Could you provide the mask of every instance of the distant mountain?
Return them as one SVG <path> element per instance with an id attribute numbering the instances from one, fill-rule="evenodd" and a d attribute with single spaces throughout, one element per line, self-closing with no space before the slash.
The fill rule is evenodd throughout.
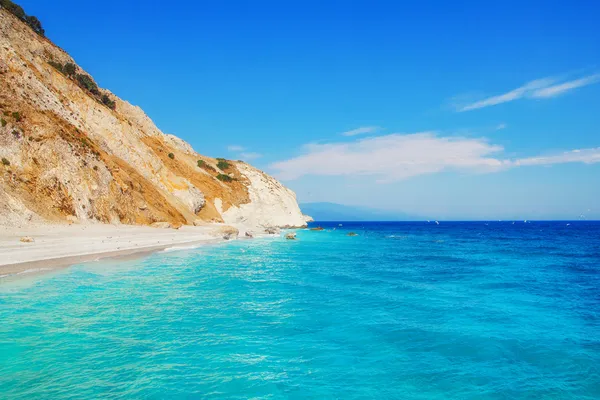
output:
<path id="1" fill-rule="evenodd" d="M 374 209 L 363 207 L 351 206 L 326 202 L 319 202 L 315 203 L 304 203 L 299 205 L 303 213 L 312 217 L 316 221 L 400 221 L 419 220 L 424 218 L 399 212 L 393 212 Z"/>

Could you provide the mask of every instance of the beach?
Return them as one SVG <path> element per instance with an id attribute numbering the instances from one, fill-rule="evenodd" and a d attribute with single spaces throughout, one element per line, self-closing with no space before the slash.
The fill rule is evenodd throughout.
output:
<path id="1" fill-rule="evenodd" d="M 123 256 L 156 251 L 175 246 L 191 246 L 223 240 L 232 227 L 221 224 L 208 224 L 204 226 L 183 226 L 179 229 L 159 228 L 144 226 L 96 224 L 48 225 L 41 224 L 22 227 L 0 226 L 0 277 L 26 273 L 48 271 L 77 263 L 91 261 L 102 258 Z M 31 238 L 33 242 L 22 242 L 22 238 Z"/>

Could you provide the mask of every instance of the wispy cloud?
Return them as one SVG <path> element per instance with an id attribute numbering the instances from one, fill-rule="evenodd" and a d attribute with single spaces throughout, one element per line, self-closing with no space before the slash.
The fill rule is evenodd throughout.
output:
<path id="1" fill-rule="evenodd" d="M 541 165 L 547 165 L 578 162 L 587 164 L 600 163 L 600 147 L 596 148 L 578 149 L 553 155 L 533 157 L 519 159 L 514 162 L 514 165 L 518 166 Z"/>
<path id="2" fill-rule="evenodd" d="M 242 146 L 236 145 L 229 145 L 227 148 L 228 151 L 233 152 L 238 152 L 243 151 L 246 149 Z"/>
<path id="3" fill-rule="evenodd" d="M 507 128 L 507 124 L 505 123 L 501 123 L 497 125 L 495 129 L 496 131 L 505 129 Z"/>
<path id="4" fill-rule="evenodd" d="M 244 152 L 240 154 L 241 158 L 245 160 L 252 160 L 263 157 L 262 156 L 262 154 L 254 152 Z"/>
<path id="5" fill-rule="evenodd" d="M 353 136 L 363 134 L 374 133 L 380 130 L 381 128 L 377 126 L 368 126 L 364 127 L 361 127 L 342 133 L 343 136 Z"/>
<path id="6" fill-rule="evenodd" d="M 451 171 L 478 173 L 493 172 L 514 167 L 530 165 L 545 165 L 570 162 L 578 162 L 593 163 L 600 162 L 600 148 L 577 150 L 548 156 L 514 159 L 502 158 L 503 146 L 491 144 L 485 138 L 441 137 L 433 131 L 410 134 L 394 134 L 363 139 L 350 143 L 310 144 L 304 146 L 304 154 L 294 158 L 272 164 L 271 168 L 275 170 L 278 177 L 285 180 L 292 180 L 307 175 L 338 176 L 371 175 L 379 182 L 393 182 L 416 176 Z"/>
<path id="7" fill-rule="evenodd" d="M 532 98 L 547 98 L 557 96 L 562 94 L 567 91 L 599 82 L 600 82 L 600 74 L 595 74 L 586 77 L 554 85 L 541 89 L 536 90 L 532 94 Z"/>
<path id="8" fill-rule="evenodd" d="M 487 107 L 513 101 L 524 98 L 532 98 L 536 99 L 549 98 L 561 95 L 570 90 L 600 82 L 600 74 L 593 74 L 579 79 L 563 82 L 555 78 L 547 78 L 535 80 L 527 83 L 506 93 L 500 95 L 494 96 L 465 105 L 465 104 L 456 106 L 456 111 L 463 112 Z"/>

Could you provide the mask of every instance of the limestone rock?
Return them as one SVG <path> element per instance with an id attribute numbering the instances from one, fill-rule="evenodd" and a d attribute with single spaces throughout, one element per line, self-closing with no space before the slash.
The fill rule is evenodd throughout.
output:
<path id="1" fill-rule="evenodd" d="M 162 221 L 164 222 L 156 222 L 151 224 L 150 226 L 156 228 L 164 229 L 168 229 L 172 227 L 171 223 Z"/>
<path id="2" fill-rule="evenodd" d="M 273 235 L 276 235 L 280 233 L 280 229 L 276 227 L 265 227 L 264 232 L 265 230 L 265 233 Z"/>
<path id="3" fill-rule="evenodd" d="M 140 108 L 120 99 L 108 90 L 99 88 L 99 94 L 94 94 L 80 87 L 75 80 L 51 65 L 76 63 L 69 55 L 46 38 L 42 38 L 4 9 L 0 8 L 0 104 L 4 112 L 19 113 L 19 118 L 9 117 L 10 128 L 20 135 L 0 134 L 0 156 L 9 159 L 12 174 L 0 173 L 0 220 L 15 225 L 25 225 L 33 218 L 42 222 L 64 221 L 67 215 L 70 223 L 92 221 L 106 223 L 151 225 L 154 221 L 162 221 L 161 226 L 196 225 L 196 220 L 243 224 L 257 229 L 261 227 L 304 226 L 306 222 L 298 206 L 295 194 L 275 179 L 243 162 L 231 161 L 226 172 L 237 179 L 224 185 L 216 179 L 216 160 L 197 154 L 189 144 L 175 136 L 163 133 Z M 115 102 L 114 109 L 101 104 L 101 95 L 105 95 Z M 76 65 L 77 73 L 88 74 L 81 68 Z M 199 160 L 203 161 L 206 169 L 197 164 Z"/>
<path id="4" fill-rule="evenodd" d="M 222 235 L 223 239 L 228 240 L 237 238 L 239 235 L 239 231 L 237 228 L 230 226 L 224 226 L 222 227 L 221 227 L 220 231 Z"/>
<path id="5" fill-rule="evenodd" d="M 292 233 L 287 233 L 285 236 L 286 239 L 289 240 L 296 240 L 297 236 L 296 238 L 296 233 L 294 232 L 290 232 Z"/>
<path id="6" fill-rule="evenodd" d="M 34 239 L 32 237 L 26 236 L 25 237 L 21 237 L 20 241 L 25 243 L 29 243 L 34 242 Z"/>

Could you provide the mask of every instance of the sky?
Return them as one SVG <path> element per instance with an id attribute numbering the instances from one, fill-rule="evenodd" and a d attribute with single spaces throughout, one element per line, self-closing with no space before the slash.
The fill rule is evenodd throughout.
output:
<path id="1" fill-rule="evenodd" d="M 280 179 L 297 193 L 300 202 L 331 202 L 389 210 L 436 219 L 600 219 L 600 28 L 600 3 L 591 1 L 417 2 L 381 1 L 129 1 L 105 0 L 101 2 L 20 0 L 19 4 L 42 21 L 48 37 L 64 49 L 105 88 L 144 109 L 162 131 L 182 137 L 203 155 L 245 160 Z"/>

